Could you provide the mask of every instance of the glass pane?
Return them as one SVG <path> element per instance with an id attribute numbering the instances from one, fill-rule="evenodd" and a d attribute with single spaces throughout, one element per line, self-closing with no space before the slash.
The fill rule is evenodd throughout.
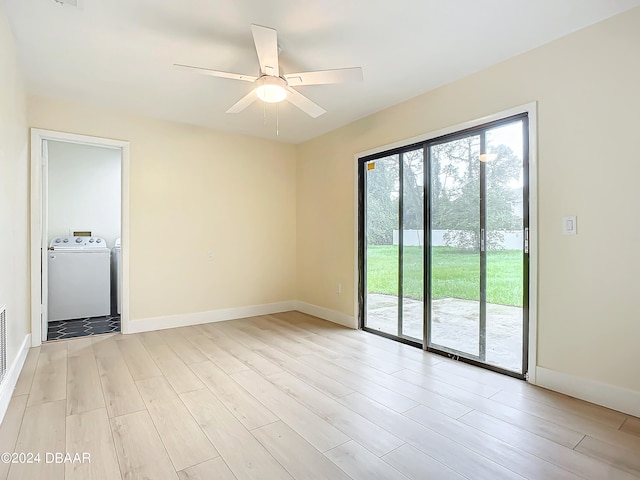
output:
<path id="1" fill-rule="evenodd" d="M 487 273 L 486 294 L 487 298 L 486 319 L 486 362 L 522 374 L 523 310 L 523 242 L 524 217 L 523 200 L 523 125 L 522 120 L 486 131 L 486 150 L 487 154 L 486 169 L 487 200 L 486 211 L 486 242 L 487 248 L 486 259 Z"/>
<path id="2" fill-rule="evenodd" d="M 475 357 L 479 356 L 480 314 L 479 296 L 480 288 L 480 220 L 479 169 L 480 136 L 471 136 L 430 147 L 431 189 L 431 279 L 430 346 L 455 353 Z"/>
<path id="3" fill-rule="evenodd" d="M 398 154 L 365 163 L 365 200 L 366 296 L 365 326 L 398 336 L 398 331 L 399 237 L 398 233 L 399 217 L 399 159 Z"/>
<path id="4" fill-rule="evenodd" d="M 403 267 L 402 277 L 403 293 L 402 328 L 401 335 L 422 341 L 423 337 L 424 299 L 423 289 L 424 279 L 424 172 L 423 148 L 402 154 L 403 164 Z"/>

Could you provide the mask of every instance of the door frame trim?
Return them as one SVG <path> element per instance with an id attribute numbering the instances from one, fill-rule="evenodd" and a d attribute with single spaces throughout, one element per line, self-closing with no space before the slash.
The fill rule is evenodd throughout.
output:
<path id="1" fill-rule="evenodd" d="M 129 142 L 125 141 L 56 131 L 36 128 L 31 128 L 30 177 L 30 275 L 31 347 L 41 346 L 43 334 L 41 312 L 41 270 L 42 252 L 46 250 L 48 246 L 43 239 L 43 232 L 42 223 L 44 216 L 43 180 L 42 176 L 43 154 L 43 141 L 47 140 L 119 149 L 121 153 L 121 210 L 122 274 L 122 298 L 121 329 L 122 333 L 128 333 L 129 329 L 129 192 L 130 170 L 130 147 Z"/>
<path id="2" fill-rule="evenodd" d="M 537 352 L 537 312 L 538 308 L 537 297 L 538 255 L 538 200 L 537 196 L 538 188 L 537 183 L 538 169 L 537 146 L 537 102 L 532 102 L 523 105 L 517 106 L 476 119 L 384 145 L 354 154 L 354 293 L 354 315 L 361 329 L 363 320 L 360 314 L 361 293 L 360 288 L 360 235 L 359 200 L 360 186 L 359 163 L 362 158 L 434 139 L 443 136 L 475 127 L 511 116 L 526 113 L 528 117 L 529 175 L 529 317 L 528 340 L 528 371 L 525 378 L 529 383 L 536 384 Z"/>

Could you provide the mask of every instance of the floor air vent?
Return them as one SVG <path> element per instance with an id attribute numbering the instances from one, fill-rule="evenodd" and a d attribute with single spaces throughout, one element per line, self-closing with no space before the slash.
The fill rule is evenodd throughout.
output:
<path id="1" fill-rule="evenodd" d="M 7 355 L 6 350 L 7 346 L 6 337 L 6 308 L 3 304 L 0 308 L 0 383 L 3 381 L 6 373 L 7 365 Z"/>

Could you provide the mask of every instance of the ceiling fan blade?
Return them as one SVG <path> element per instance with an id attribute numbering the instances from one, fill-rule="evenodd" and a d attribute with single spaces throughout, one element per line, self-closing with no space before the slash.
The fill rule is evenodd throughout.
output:
<path id="1" fill-rule="evenodd" d="M 306 97 L 297 91 L 291 88 L 287 87 L 288 94 L 286 98 L 291 103 L 310 116 L 316 118 L 327 112 L 323 108 L 316 104 Z"/>
<path id="2" fill-rule="evenodd" d="M 284 75 L 284 77 L 291 86 L 323 84 L 330 84 L 352 82 L 363 81 L 363 73 L 361 67 L 353 67 L 348 68 L 318 71 L 293 73 Z"/>
<path id="3" fill-rule="evenodd" d="M 226 113 L 239 113 L 246 108 L 257 99 L 256 93 L 254 89 L 226 111 Z"/>
<path id="4" fill-rule="evenodd" d="M 199 73 L 212 76 L 252 82 L 256 81 L 257 77 L 248 75 L 232 73 L 220 71 L 199 67 L 178 64 L 174 64 L 174 67 L 180 69 Z"/>
<path id="5" fill-rule="evenodd" d="M 258 25 L 252 24 L 251 28 L 253 36 L 261 71 L 265 75 L 279 76 L 278 54 L 277 33 L 275 29 L 270 28 Z"/>

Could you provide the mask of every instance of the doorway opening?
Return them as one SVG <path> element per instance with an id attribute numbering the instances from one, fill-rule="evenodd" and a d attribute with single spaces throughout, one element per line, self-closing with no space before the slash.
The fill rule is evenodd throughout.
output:
<path id="1" fill-rule="evenodd" d="M 43 181 L 46 207 L 47 269 L 47 340 L 58 340 L 90 335 L 120 332 L 119 290 L 118 267 L 121 231 L 121 150 L 117 148 L 49 140 L 44 140 L 44 146 L 46 151 Z"/>
<path id="2" fill-rule="evenodd" d="M 528 370 L 530 217 L 529 213 L 529 118 L 527 113 L 521 113 L 360 158 L 359 163 L 360 320 L 364 330 L 513 376 L 525 378 Z"/>
<path id="3" fill-rule="evenodd" d="M 36 129 L 32 129 L 32 201 L 31 205 L 32 311 L 32 345 L 37 345 L 44 341 L 59 340 L 98 334 L 126 331 L 128 316 L 128 279 L 127 256 L 128 234 L 128 142 Z"/>

